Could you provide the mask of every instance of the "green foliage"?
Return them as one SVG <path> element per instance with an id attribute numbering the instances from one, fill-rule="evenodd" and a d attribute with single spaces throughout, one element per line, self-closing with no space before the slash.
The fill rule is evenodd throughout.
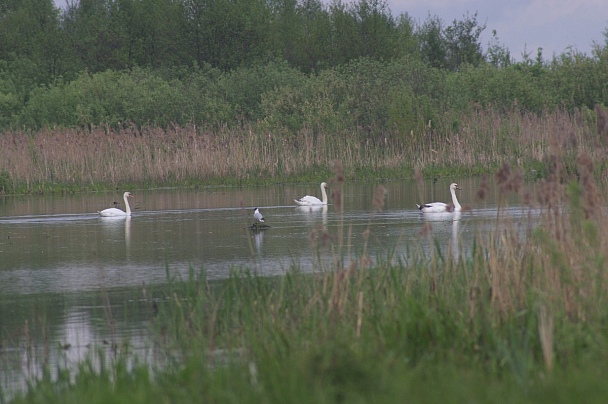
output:
<path id="1" fill-rule="evenodd" d="M 0 70 L 0 127 L 8 127 L 12 123 L 15 114 L 19 112 L 22 101 L 18 97 L 18 93 L 15 87 L 15 83 L 9 76 L 8 72 Z"/>
<path id="2" fill-rule="evenodd" d="M 500 44 L 499 41 L 496 30 L 492 30 L 492 38 L 488 45 L 486 57 L 488 63 L 493 66 L 497 68 L 505 67 L 510 66 L 513 62 L 511 58 L 510 51 L 505 46 Z"/>
<path id="3" fill-rule="evenodd" d="M 553 90 L 555 99 L 568 108 L 573 108 L 585 106 L 589 108 L 593 108 L 598 103 L 606 104 L 608 97 L 608 86 L 604 85 L 598 85 L 598 83 L 605 83 L 608 78 L 608 59 L 594 59 L 578 52 L 573 49 L 557 57 L 554 57 L 547 73 L 547 87 Z"/>
<path id="4" fill-rule="evenodd" d="M 264 122 L 269 128 L 285 128 L 292 133 L 296 132 L 306 127 L 318 132 L 323 128 L 329 128 L 333 131 L 340 131 L 340 122 L 336 114 L 337 102 L 344 93 L 344 84 L 334 70 L 327 70 L 316 76 L 311 76 L 304 80 L 279 87 L 262 95 L 262 112 L 265 117 Z"/>
<path id="5" fill-rule="evenodd" d="M 190 64 L 194 59 L 190 54 L 190 46 L 188 42 L 186 18 L 181 2 L 175 2 L 163 0 L 153 0 L 144 2 L 131 0 L 123 0 L 119 2 L 106 0 L 71 2 L 63 13 L 62 32 L 66 46 L 63 67 L 70 75 L 85 70 L 91 73 L 101 72 L 108 69 L 120 70 L 137 66 L 159 68 Z"/>
<path id="6" fill-rule="evenodd" d="M 209 128 L 256 126 L 290 138 L 302 129 L 337 134 L 356 133 L 367 141 L 395 138 L 419 141 L 430 121 L 435 130 L 458 130 L 462 114 L 473 113 L 478 106 L 504 111 L 513 108 L 538 114 L 558 107 L 572 111 L 608 104 L 608 52 L 599 44 L 591 57 L 570 51 L 545 64 L 540 48 L 535 60 L 526 55 L 521 63 L 512 63 L 508 49 L 499 45 L 496 31 L 485 55 L 478 38 L 486 27 L 478 23 L 476 14 L 466 16 L 447 25 L 434 15 L 417 25 L 406 13 L 395 19 L 384 0 L 359 0 L 353 3 L 287 0 L 185 1 L 89 0 L 69 3 L 65 10 L 57 10 L 50 0 L 29 0 L 3 3 L 0 36 L 0 128 L 38 129 L 45 127 L 105 126 L 118 127 L 132 121 L 136 126 L 192 123 Z"/>
<path id="7" fill-rule="evenodd" d="M 9 172 L 5 170 L 1 171 L 0 172 L 0 194 L 10 194 L 14 192 L 14 185 L 11 179 L 11 176 Z"/>
<path id="8" fill-rule="evenodd" d="M 224 70 L 228 70 L 258 62 L 266 57 L 270 51 L 267 46 L 269 39 L 271 14 L 264 2 L 258 0 L 220 1 L 202 1 L 186 1 L 189 32 L 191 33 L 196 49 L 196 60 L 199 65 L 207 63 Z"/>
<path id="9" fill-rule="evenodd" d="M 447 51 L 445 41 L 443 37 L 443 22 L 439 17 L 435 16 L 433 17 L 429 16 L 425 22 L 417 29 L 416 34 L 418 39 L 420 56 L 424 62 L 435 68 L 444 68 Z"/>
<path id="10" fill-rule="evenodd" d="M 400 34 L 395 21 L 388 10 L 387 3 L 383 0 L 361 0 L 351 3 L 333 2 L 330 6 L 330 12 L 333 29 L 332 31 L 331 58 L 330 66 L 346 64 L 350 61 L 363 57 L 367 57 L 378 60 L 385 60 L 398 56 L 397 50 Z"/>
<path id="11" fill-rule="evenodd" d="M 331 60 L 331 41 L 333 28 L 330 13 L 320 0 L 301 1 L 294 5 L 294 9 L 281 10 L 275 41 L 279 43 L 277 57 L 282 57 L 292 66 L 300 68 L 303 72 L 312 72 L 332 66 L 335 62 Z M 295 1 L 288 4 L 296 3 Z"/>
<path id="12" fill-rule="evenodd" d="M 50 90 L 40 89 L 32 93 L 31 99 L 20 118 L 20 123 L 32 127 L 39 128 L 54 125 L 74 126 L 103 125 L 117 126 L 130 122 L 140 125 L 146 124 L 167 126 L 170 122 L 178 122 L 182 120 L 183 109 L 178 87 L 173 87 L 162 79 L 137 68 L 130 73 L 110 71 L 93 75 L 83 74 L 71 83 L 54 86 Z"/>
<path id="13" fill-rule="evenodd" d="M 387 110 L 388 116 L 388 124 L 390 128 L 393 128 L 400 133 L 404 135 L 415 132 L 418 132 L 419 126 L 418 117 L 416 113 L 414 94 L 412 90 L 407 85 L 404 87 L 393 87 L 387 95 L 388 106 Z"/>
<path id="14" fill-rule="evenodd" d="M 395 133 L 408 134 L 413 130 L 418 131 L 427 122 L 434 119 L 440 112 L 440 107 L 433 104 L 430 94 L 439 94 L 441 76 L 434 71 L 422 69 L 420 64 L 399 60 L 387 64 L 362 57 L 340 68 L 328 70 L 304 80 L 302 85 L 297 87 L 289 86 L 282 87 L 262 96 L 262 106 L 264 115 L 272 126 L 285 127 L 293 132 L 307 127 L 317 132 L 332 132 L 339 133 L 357 128 L 370 140 L 383 136 L 391 136 Z"/>
<path id="15" fill-rule="evenodd" d="M 444 33 L 446 44 L 446 67 L 450 70 L 456 71 L 465 65 L 479 66 L 483 58 L 482 47 L 479 39 L 481 34 L 486 29 L 485 25 L 479 26 L 477 20 L 477 12 L 472 17 L 467 13 L 462 21 L 454 20 L 451 26 L 447 27 Z"/>
<path id="16" fill-rule="evenodd" d="M 556 105 L 552 97 L 547 94 L 541 81 L 534 78 L 528 70 L 523 71 L 514 66 L 498 69 L 488 65 L 475 68 L 468 66 L 463 68 L 460 73 L 453 73 L 448 76 L 446 92 L 450 98 L 449 103 L 450 108 L 459 111 L 465 111 L 470 108 L 472 101 L 485 108 L 492 107 L 507 110 L 515 105 L 523 110 L 540 113 L 546 108 L 554 108 Z"/>
<path id="17" fill-rule="evenodd" d="M 262 111 L 261 104 L 262 96 L 267 93 L 284 86 L 299 87 L 302 83 L 305 77 L 294 69 L 289 67 L 285 62 L 278 61 L 269 63 L 264 65 L 256 65 L 250 68 L 242 68 L 236 69 L 224 75 L 224 77 L 219 83 L 217 90 L 218 94 L 224 94 L 226 101 L 234 108 L 239 120 L 243 120 L 247 122 L 253 122 L 264 119 L 265 116 Z"/>
<path id="18" fill-rule="evenodd" d="M 63 49 L 65 45 L 61 40 L 59 11 L 55 7 L 52 0 L 23 0 L 16 2 L 4 2 L 0 9 L 0 61 L 25 59 L 33 66 L 37 67 L 35 74 L 29 74 L 29 78 L 36 80 L 36 84 L 45 84 L 52 81 L 52 77 L 61 73 L 60 67 Z"/>

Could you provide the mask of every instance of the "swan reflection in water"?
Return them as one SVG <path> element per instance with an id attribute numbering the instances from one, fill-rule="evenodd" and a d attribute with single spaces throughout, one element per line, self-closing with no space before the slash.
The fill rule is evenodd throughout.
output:
<path id="1" fill-rule="evenodd" d="M 310 205 L 308 206 L 296 206 L 296 211 L 297 211 L 305 215 L 306 221 L 313 224 L 319 221 L 320 217 L 323 225 L 323 226 L 327 226 L 327 219 L 328 205 Z"/>
<path id="2" fill-rule="evenodd" d="M 460 252 L 459 233 L 459 226 L 462 213 L 460 212 L 453 213 L 452 232 L 452 236 L 450 242 L 451 249 L 452 255 L 455 260 L 459 259 Z"/>
<path id="3" fill-rule="evenodd" d="M 459 260 L 460 250 L 460 245 L 459 241 L 460 237 L 459 232 L 459 227 L 463 213 L 459 211 L 457 212 L 448 212 L 428 214 L 423 215 L 424 220 L 429 224 L 433 224 L 436 223 L 437 231 L 441 231 L 448 230 L 441 225 L 451 223 L 451 236 L 449 240 L 449 244 L 451 255 L 455 260 Z"/>
<path id="4" fill-rule="evenodd" d="M 131 216 L 100 216 L 100 220 L 105 230 L 106 230 L 115 234 L 115 238 L 119 237 L 118 235 L 121 230 L 124 229 L 124 237 L 127 254 L 130 250 L 131 219 Z"/>

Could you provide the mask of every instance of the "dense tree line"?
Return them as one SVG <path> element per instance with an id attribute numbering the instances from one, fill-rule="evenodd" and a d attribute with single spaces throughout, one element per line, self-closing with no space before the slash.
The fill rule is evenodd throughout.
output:
<path id="1" fill-rule="evenodd" d="M 362 56 L 384 60 L 422 53 L 434 63 L 455 69 L 463 62 L 476 64 L 483 58 L 478 40 L 482 27 L 478 26 L 475 16 L 466 16 L 465 21 L 456 21 L 441 32 L 436 32 L 424 25 L 419 30 L 408 16 L 393 17 L 383 0 L 362 0 L 348 4 L 337 1 L 326 4 L 319 0 L 91 0 L 70 1 L 65 11 L 56 9 L 51 0 L 9 0 L 0 11 L 2 23 L 0 39 L 0 59 L 9 60 L 13 57 L 24 57 L 37 64 L 48 81 L 57 76 L 72 78 L 81 71 L 96 73 L 110 69 L 119 70 L 140 67 L 157 69 L 208 65 L 225 71 L 278 59 L 284 60 L 291 66 L 309 72 L 340 65 Z M 442 24 L 436 19 L 431 19 L 430 24 Z"/>
<path id="2" fill-rule="evenodd" d="M 533 112 L 556 107 L 592 109 L 595 104 L 608 104 L 608 51 L 605 44 L 598 44 L 590 57 L 573 50 L 545 62 L 540 49 L 534 59 L 527 55 L 516 64 L 495 33 L 485 52 L 479 38 L 486 27 L 478 23 L 476 13 L 447 24 L 434 15 L 419 23 L 406 14 L 393 17 L 384 0 L 359 0 L 350 4 L 336 0 L 327 4 L 319 0 L 71 0 L 65 10 L 56 9 L 52 0 L 6 0 L 0 4 L 0 124 L 2 128 L 97 125 L 195 123 L 205 125 L 237 125 L 246 121 L 289 132 L 306 127 L 336 130 L 363 128 L 372 134 L 409 133 L 432 119 L 481 107 L 520 108 Z"/>

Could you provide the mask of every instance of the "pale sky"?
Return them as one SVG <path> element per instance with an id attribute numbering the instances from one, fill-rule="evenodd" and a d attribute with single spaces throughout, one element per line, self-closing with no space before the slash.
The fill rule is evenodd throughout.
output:
<path id="1" fill-rule="evenodd" d="M 476 12 L 479 25 L 486 24 L 486 28 L 482 34 L 482 44 L 485 51 L 492 34 L 492 30 L 496 30 L 500 43 L 509 49 L 513 58 L 520 60 L 525 48 L 533 59 L 539 47 L 543 48 L 543 56 L 545 60 L 565 52 L 570 46 L 591 56 L 592 41 L 604 45 L 605 41 L 603 33 L 608 27 L 608 0 L 386 0 L 393 17 L 406 12 L 417 21 L 424 22 L 429 14 L 438 16 L 449 26 L 455 19 L 461 21 L 468 11 L 471 16 Z"/>
<path id="2" fill-rule="evenodd" d="M 441 18 L 446 25 L 450 25 L 455 19 L 461 21 L 467 12 L 472 16 L 476 11 L 478 24 L 486 24 L 486 28 L 482 34 L 482 48 L 486 51 L 492 34 L 492 30 L 496 30 L 500 43 L 509 49 L 513 58 L 520 60 L 525 48 L 533 60 L 536 56 L 537 47 L 543 48 L 543 56 L 545 60 L 565 52 L 569 46 L 590 55 L 593 42 L 604 45 L 605 41 L 603 33 L 608 27 L 608 0 L 386 0 L 392 15 L 396 17 L 400 14 L 406 12 L 417 21 L 421 23 L 425 21 L 429 14 Z M 59 7 L 65 6 L 67 0 L 54 0 Z"/>

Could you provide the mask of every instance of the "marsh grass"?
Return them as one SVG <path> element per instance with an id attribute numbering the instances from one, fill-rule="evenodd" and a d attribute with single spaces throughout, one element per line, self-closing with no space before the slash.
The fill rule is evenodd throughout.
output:
<path id="1" fill-rule="evenodd" d="M 529 208 L 540 212 L 539 225 L 523 230 L 507 225 L 489 239 L 479 240 L 471 256 L 462 260 L 445 253 L 414 257 L 407 267 L 393 262 L 370 262 L 366 255 L 354 259 L 350 266 L 308 275 L 295 270 L 280 278 L 262 278 L 242 271 L 221 284 L 208 282 L 202 273 L 191 272 L 189 281 L 174 284 L 174 300 L 162 308 L 159 323 L 173 334 L 168 341 L 181 360 L 162 388 L 168 400 L 198 398 L 244 402 L 340 402 L 397 401 L 406 397 L 433 402 L 460 402 L 470 400 L 498 402 L 550 402 L 557 397 L 600 402 L 607 389 L 601 375 L 606 369 L 608 335 L 605 330 L 608 277 L 605 268 L 605 215 L 596 211 L 592 220 L 585 218 L 585 206 L 599 196 L 596 188 L 586 181 L 551 184 L 547 181 L 540 185 Z M 520 174 L 504 166 L 496 176 L 504 192 L 526 194 Z M 379 188 L 372 202 L 373 209 L 381 208 L 382 192 Z M 580 371 L 589 377 L 575 384 L 569 379 Z M 539 206 L 549 198 L 557 198 L 555 204 Z M 181 380 L 180 389 L 170 387 Z M 584 153 L 577 160 L 585 165 Z"/>
<path id="2" fill-rule="evenodd" d="M 381 139 L 369 139 L 364 131 L 336 133 L 321 133 L 305 128 L 294 134 L 276 133 L 263 129 L 263 125 L 254 125 L 210 131 L 196 126 L 142 127 L 45 130 L 33 133 L 7 132 L 0 135 L 0 193 L 92 190 L 134 185 L 138 188 L 156 186 L 188 186 L 205 184 L 254 183 L 287 180 L 317 180 L 331 175 L 330 162 L 340 159 L 345 179 L 411 176 L 416 166 L 426 175 L 440 175 L 448 169 L 470 174 L 492 172 L 505 162 L 526 168 L 526 176 L 533 179 L 545 177 L 552 157 L 560 159 L 567 175 L 574 175 L 576 154 L 571 150 L 586 151 L 594 163 L 601 162 L 605 153 L 601 136 L 600 118 L 557 110 L 539 115 L 510 111 L 497 112 L 491 109 L 479 109 L 475 114 L 459 116 L 455 125 L 453 117 L 445 116 L 442 121 L 429 123 L 421 132 L 408 137 L 388 136 Z M 607 167 L 598 164 L 597 169 L 603 172 Z"/>
<path id="3" fill-rule="evenodd" d="M 127 370 L 121 362 L 107 368 L 107 373 L 85 370 L 75 383 L 51 389 L 51 382 L 41 381 L 15 402 L 112 400 L 184 402 L 397 402 L 407 400 L 433 402 L 545 402 L 566 401 L 603 402 L 608 393 L 604 375 L 608 369 L 608 273 L 606 266 L 608 239 L 607 195 L 595 183 L 593 159 L 585 149 L 574 150 L 575 178 L 554 154 L 547 159 L 555 162 L 546 177 L 529 187 L 521 170 L 504 163 L 493 177 L 501 194 L 495 235 L 477 239 L 470 254 L 447 254 L 438 243 L 430 255 L 413 249 L 407 259 L 372 260 L 366 252 L 374 231 L 372 225 L 365 228 L 363 255 L 344 248 L 352 231 L 343 220 L 330 228 L 317 229 L 310 248 L 335 256 L 332 268 L 320 267 L 310 274 L 294 268 L 283 276 L 266 278 L 245 270 L 235 270 L 225 282 L 208 282 L 203 271 L 190 270 L 188 279 L 169 279 L 167 299 L 160 303 L 154 325 L 155 345 L 172 360 L 152 376 L 146 366 Z M 520 197 L 530 225 L 518 228 L 508 216 L 507 202 L 512 195 Z M 332 201 L 340 213 L 343 165 L 333 162 Z M 385 190 L 378 188 L 370 204 L 370 215 L 382 210 Z M 487 193 L 487 176 L 476 193 L 481 201 Z M 432 225 L 420 229 L 432 238 Z"/>

